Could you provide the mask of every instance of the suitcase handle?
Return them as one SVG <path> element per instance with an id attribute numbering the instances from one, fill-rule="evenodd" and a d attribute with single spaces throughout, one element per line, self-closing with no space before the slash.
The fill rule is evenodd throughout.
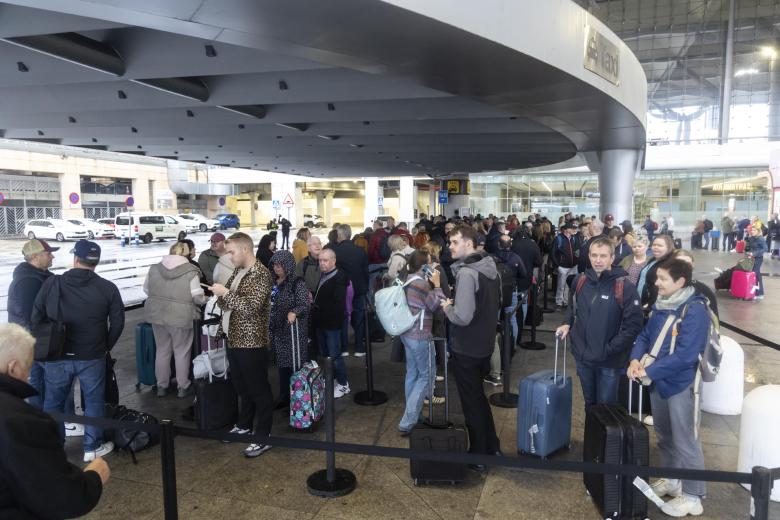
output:
<path id="1" fill-rule="evenodd" d="M 291 338 L 293 345 L 292 354 L 294 371 L 300 370 L 302 363 L 302 355 L 300 346 L 299 331 L 298 322 L 297 317 L 294 322 L 290 324 Z M 296 350 L 297 352 L 297 358 L 296 355 Z"/>
<path id="2" fill-rule="evenodd" d="M 559 343 L 560 337 L 557 333 L 555 336 L 555 349 L 554 372 L 553 383 L 557 385 L 557 377 L 558 357 Z M 565 386 L 566 374 L 566 349 L 567 341 L 564 337 L 563 342 L 563 367 L 561 379 L 561 386 Z"/>
<path id="3" fill-rule="evenodd" d="M 628 405 L 627 407 L 629 415 L 632 415 L 632 404 L 633 400 L 632 398 L 633 386 L 635 382 L 639 387 L 638 419 L 642 423 L 642 410 L 643 398 L 642 385 L 634 380 L 629 378 Z"/>

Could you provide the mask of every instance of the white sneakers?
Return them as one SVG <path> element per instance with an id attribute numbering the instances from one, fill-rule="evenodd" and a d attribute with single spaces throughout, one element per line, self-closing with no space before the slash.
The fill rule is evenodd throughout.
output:
<path id="1" fill-rule="evenodd" d="M 114 450 L 114 442 L 108 441 L 100 445 L 96 450 L 92 451 L 85 451 L 83 459 L 84 462 L 93 462 L 96 458 L 103 457 Z"/>
<path id="2" fill-rule="evenodd" d="M 645 425 L 652 426 L 654 425 L 654 421 L 652 415 L 646 415 L 642 420 L 642 421 Z"/>
<path id="3" fill-rule="evenodd" d="M 69 423 L 65 422 L 64 425 L 65 433 L 66 437 L 76 437 L 84 435 L 84 425 L 76 423 Z"/>
<path id="4" fill-rule="evenodd" d="M 678 479 L 671 479 L 661 478 L 651 485 L 651 487 L 657 496 L 661 497 L 667 496 L 678 497 L 682 495 L 682 482 Z"/>
<path id="5" fill-rule="evenodd" d="M 662 512 L 669 516 L 676 517 L 684 517 L 688 515 L 697 516 L 703 514 L 703 506 L 702 506 L 700 497 L 685 495 L 684 494 L 667 502 L 661 508 Z"/>
<path id="6" fill-rule="evenodd" d="M 272 445 L 252 443 L 244 451 L 244 456 L 247 458 L 253 458 L 257 457 L 261 455 L 272 448 Z"/>
<path id="7" fill-rule="evenodd" d="M 233 434 L 237 434 L 242 435 L 251 433 L 251 429 L 242 429 L 236 425 L 234 425 L 234 427 L 227 433 Z M 227 444 L 232 442 L 233 441 L 227 440 L 223 440 L 222 442 Z"/>
<path id="8" fill-rule="evenodd" d="M 349 384 L 344 385 L 336 384 L 334 390 L 334 398 L 338 399 L 350 393 L 350 389 Z"/>

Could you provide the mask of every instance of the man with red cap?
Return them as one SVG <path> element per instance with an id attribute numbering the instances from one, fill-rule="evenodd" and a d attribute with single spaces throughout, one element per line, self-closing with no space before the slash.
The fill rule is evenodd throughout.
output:
<path id="1" fill-rule="evenodd" d="M 225 245 L 225 236 L 219 232 L 214 232 L 210 238 L 210 248 L 203 251 L 198 258 L 198 264 L 209 286 L 214 283 L 214 271 L 222 256 L 226 254 Z"/>

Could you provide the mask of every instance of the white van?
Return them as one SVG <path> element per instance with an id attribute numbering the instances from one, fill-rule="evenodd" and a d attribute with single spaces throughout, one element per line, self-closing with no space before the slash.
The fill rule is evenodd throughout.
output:
<path id="1" fill-rule="evenodd" d="M 123 234 L 130 239 L 137 233 L 140 239 L 145 243 L 150 243 L 153 239 L 162 240 L 169 238 L 180 240 L 187 236 L 187 232 L 184 225 L 172 216 L 153 213 L 122 213 L 115 216 L 115 232 L 118 237 Z"/>

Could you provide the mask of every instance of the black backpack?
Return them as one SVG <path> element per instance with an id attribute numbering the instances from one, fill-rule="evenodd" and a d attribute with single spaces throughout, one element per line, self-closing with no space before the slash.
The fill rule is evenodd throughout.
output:
<path id="1" fill-rule="evenodd" d="M 378 251 L 379 255 L 384 259 L 389 259 L 392 253 L 389 246 L 389 233 L 385 232 L 381 239 Z"/>
<path id="2" fill-rule="evenodd" d="M 113 441 L 117 449 L 122 450 L 126 450 L 130 452 L 134 464 L 137 464 L 135 453 L 155 445 L 159 442 L 159 435 L 156 433 L 151 433 L 139 430 L 123 429 L 115 429 L 113 432 Z M 134 422 L 144 424 L 158 424 L 159 421 L 154 417 L 146 413 L 130 409 L 122 405 L 117 405 L 106 414 L 116 420 L 123 421 Z"/>
<path id="3" fill-rule="evenodd" d="M 498 257 L 494 257 L 499 278 L 501 294 L 501 307 L 502 309 L 512 304 L 513 294 L 516 287 L 516 282 L 513 270 L 508 264 L 502 261 Z"/>

